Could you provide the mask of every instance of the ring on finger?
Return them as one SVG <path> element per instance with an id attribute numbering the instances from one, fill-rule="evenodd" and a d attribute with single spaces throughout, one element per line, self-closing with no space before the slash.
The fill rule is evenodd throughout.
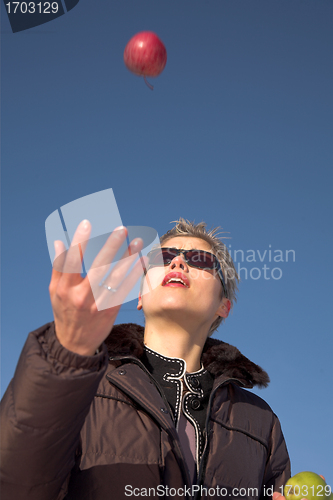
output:
<path id="1" fill-rule="evenodd" d="M 105 284 L 105 282 L 101 282 L 103 283 L 99 286 L 102 286 L 110 292 L 113 293 L 117 292 L 117 289 L 111 287 Z"/>

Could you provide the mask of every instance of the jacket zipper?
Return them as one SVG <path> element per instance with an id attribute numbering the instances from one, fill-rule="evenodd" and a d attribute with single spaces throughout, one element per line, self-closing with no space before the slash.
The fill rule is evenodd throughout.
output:
<path id="1" fill-rule="evenodd" d="M 206 439 L 204 449 L 200 461 L 199 472 L 197 478 L 196 487 L 201 485 L 204 474 L 207 456 L 209 436 L 209 428 L 208 430 L 210 420 L 212 401 L 215 394 L 218 389 L 231 382 L 235 382 L 241 386 L 245 385 L 238 379 L 234 378 L 230 378 L 223 381 L 211 392 L 208 404 L 207 411 L 205 429 Z M 174 421 L 170 407 L 161 388 L 141 361 L 135 358 L 129 357 L 109 357 L 109 361 L 119 361 L 127 359 L 136 364 L 147 374 L 158 390 L 170 413 L 172 420 Z M 192 483 L 189 479 L 189 475 L 187 469 L 184 465 L 185 461 L 180 447 L 177 441 L 171 436 L 177 448 L 178 453 L 181 459 L 181 465 L 182 471 L 185 476 L 187 484 L 191 488 Z M 187 497 L 191 500 L 200 500 L 200 490 L 193 496 Z M 142 406 L 142 402 L 138 401 L 131 396 L 136 402 Z"/>
<path id="2" fill-rule="evenodd" d="M 245 385 L 241 381 L 235 378 L 230 378 L 220 383 L 211 393 L 208 404 L 207 411 L 205 429 L 206 439 L 205 444 L 200 463 L 199 472 L 198 474 L 196 486 L 201 486 L 204 475 L 207 457 L 209 436 L 210 436 L 209 429 L 208 429 L 210 421 L 211 411 L 212 405 L 212 401 L 215 394 L 218 389 L 231 382 L 236 382 L 240 385 Z M 194 494 L 193 500 L 200 500 L 200 490 Z"/>
<path id="3" fill-rule="evenodd" d="M 121 361 L 126 359 L 138 365 L 148 376 L 159 392 L 168 410 L 173 422 L 174 420 L 172 412 L 168 402 L 165 396 L 163 391 L 157 381 L 153 377 L 145 366 L 141 361 L 131 357 L 109 357 L 109 361 Z M 186 478 L 186 487 L 191 488 L 192 483 L 190 480 L 189 474 L 187 468 L 183 455 L 181 448 L 179 444 L 171 434 L 171 436 L 173 441 L 176 447 L 177 453 L 180 460 L 180 464 L 184 480 Z M 142 407 L 142 401 L 136 399 L 133 395 L 129 393 L 130 397 L 135 401 Z M 188 497 L 187 496 L 183 498 L 187 498 L 192 500 L 192 496 Z M 145 409 L 150 413 L 149 408 Z M 125 390 L 121 387 L 118 387 L 122 390 Z"/>

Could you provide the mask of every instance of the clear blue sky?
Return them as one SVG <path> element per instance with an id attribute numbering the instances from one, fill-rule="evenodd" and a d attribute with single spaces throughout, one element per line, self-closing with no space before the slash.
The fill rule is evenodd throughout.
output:
<path id="1" fill-rule="evenodd" d="M 2 2 L 2 249 L 2 395 L 11 379 L 27 333 L 53 319 L 48 293 L 51 266 L 45 236 L 45 219 L 57 208 L 76 199 L 112 187 L 124 225 L 151 227 L 161 236 L 179 216 L 198 222 L 205 220 L 209 227 L 222 226 L 232 239 L 225 241 L 232 251 L 243 250 L 235 255 L 242 269 L 239 299 L 233 313 L 215 336 L 237 346 L 247 356 L 268 371 L 271 381 L 269 388 L 258 392 L 272 407 L 280 418 L 292 461 L 292 473 L 308 469 L 326 476 L 327 482 L 333 486 L 332 431 L 333 412 L 332 391 L 332 202 L 333 4 L 331 0 L 177 0 L 129 0 L 125 2 L 81 0 L 73 10 L 46 25 L 13 34 Z M 130 73 L 123 64 L 124 46 L 135 33 L 145 30 L 155 31 L 167 47 L 168 59 L 164 72 L 151 82 L 156 87 L 151 92 L 141 78 Z M 122 308 L 117 322 L 144 322 L 142 316 L 133 300 Z"/>

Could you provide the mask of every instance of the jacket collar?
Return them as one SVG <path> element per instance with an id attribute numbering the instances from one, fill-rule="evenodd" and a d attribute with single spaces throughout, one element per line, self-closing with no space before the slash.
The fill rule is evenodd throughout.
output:
<path id="1" fill-rule="evenodd" d="M 197 404 L 195 415 L 198 421 L 199 407 L 203 410 L 203 419 L 202 426 L 204 427 L 207 404 L 213 385 L 213 379 L 210 373 L 203 366 L 197 372 L 189 373 L 186 372 L 186 361 L 180 358 L 164 356 L 144 345 L 144 351 L 141 360 L 156 381 L 163 390 L 170 407 L 176 427 L 177 427 L 180 416 L 181 409 L 184 391 L 192 396 Z"/>
<path id="2" fill-rule="evenodd" d="M 204 346 L 201 361 L 205 369 L 210 373 L 213 378 L 218 378 L 221 374 L 225 377 L 237 379 L 241 381 L 244 387 L 251 388 L 255 386 L 260 388 L 265 387 L 269 384 L 269 376 L 261 367 L 252 362 L 247 358 L 235 347 L 220 340 L 209 337 Z M 114 325 L 109 335 L 105 341 L 110 357 L 128 356 L 132 356 L 143 361 L 145 349 L 144 348 L 144 327 L 133 323 L 122 324 Z"/>

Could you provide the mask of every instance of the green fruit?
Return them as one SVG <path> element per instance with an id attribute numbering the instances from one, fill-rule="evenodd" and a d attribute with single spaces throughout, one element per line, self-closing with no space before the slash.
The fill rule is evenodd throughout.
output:
<path id="1" fill-rule="evenodd" d="M 307 472 L 300 472 L 289 479 L 284 488 L 284 495 L 287 500 L 299 500 L 306 498 L 309 500 L 333 500 L 333 495 L 330 486 L 326 484 L 326 483 L 322 477 L 315 473 L 306 471 Z"/>

